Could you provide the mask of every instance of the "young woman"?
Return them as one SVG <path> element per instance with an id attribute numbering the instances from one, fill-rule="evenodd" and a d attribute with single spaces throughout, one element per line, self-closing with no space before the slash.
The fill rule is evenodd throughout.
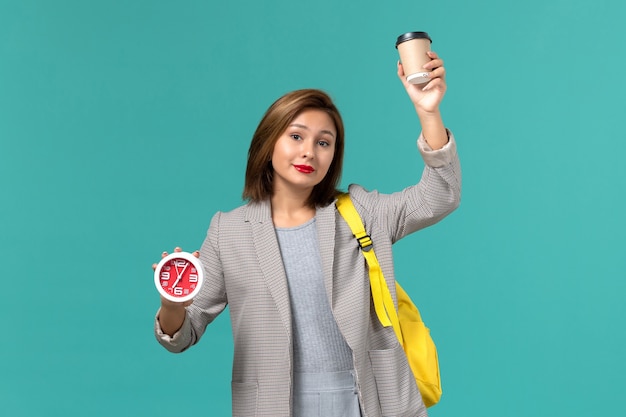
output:
<path id="1" fill-rule="evenodd" d="M 198 254 L 206 276 L 201 292 L 192 302 L 175 303 L 162 299 L 155 326 L 156 337 L 165 348 L 173 352 L 181 352 L 199 341 L 207 326 L 229 305 L 234 341 L 234 359 L 232 377 L 232 407 L 234 416 L 373 416 L 427 416 L 425 408 L 403 351 L 391 327 L 382 327 L 372 307 L 367 266 L 350 229 L 335 208 L 344 150 L 344 129 L 340 115 L 330 98 L 320 90 L 300 90 L 286 94 L 270 106 L 255 132 L 250 147 L 243 195 L 248 203 L 230 212 L 219 212 L 213 217 L 205 240 Z M 404 236 L 437 222 L 459 205 L 461 176 L 454 138 L 445 128 L 438 108 L 446 90 L 444 62 L 434 53 L 430 53 L 431 61 L 425 66 L 432 78 L 426 86 L 407 84 L 401 64 L 397 72 L 416 110 L 422 129 L 417 145 L 426 165 L 420 182 L 397 193 L 386 195 L 368 191 L 357 185 L 350 185 L 349 193 L 373 241 L 378 258 L 391 291 L 395 292 L 391 244 Z"/>

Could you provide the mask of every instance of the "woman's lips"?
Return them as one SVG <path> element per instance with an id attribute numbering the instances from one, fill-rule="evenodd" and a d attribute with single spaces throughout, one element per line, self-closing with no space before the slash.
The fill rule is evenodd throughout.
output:
<path id="1" fill-rule="evenodd" d="M 302 173 L 309 174 L 314 172 L 316 170 L 312 167 L 307 165 L 294 165 L 294 168 L 300 172 Z"/>

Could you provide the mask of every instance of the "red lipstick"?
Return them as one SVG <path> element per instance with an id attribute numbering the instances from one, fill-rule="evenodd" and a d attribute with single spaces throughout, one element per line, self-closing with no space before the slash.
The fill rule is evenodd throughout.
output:
<path id="1" fill-rule="evenodd" d="M 316 170 L 312 167 L 307 165 L 294 165 L 294 168 L 300 172 L 302 173 L 309 174 L 314 172 Z"/>

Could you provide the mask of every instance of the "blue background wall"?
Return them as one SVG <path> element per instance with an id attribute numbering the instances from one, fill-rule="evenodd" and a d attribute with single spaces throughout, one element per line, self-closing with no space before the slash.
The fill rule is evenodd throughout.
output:
<path id="1" fill-rule="evenodd" d="M 395 37 L 404 31 L 427 30 L 434 39 L 433 47 L 446 61 L 449 88 L 443 107 L 445 122 L 457 136 L 464 172 L 463 206 L 439 225 L 405 239 L 396 246 L 397 274 L 418 303 L 439 347 L 444 391 L 442 402 L 430 411 L 431 416 L 626 416 L 624 342 L 626 169 L 623 131 L 626 3 L 619 0 L 535 0 L 513 3 L 494 0 L 421 2 L 410 1 L 220 2 L 0 0 L 0 232 L 2 341 L 0 345 L 0 408 L 5 416 L 167 416 L 178 411 L 196 415 L 229 416 L 231 343 L 228 315 L 222 315 L 196 347 L 182 355 L 170 355 L 155 342 L 152 333 L 153 317 L 159 302 L 149 266 L 175 244 L 190 250 L 200 247 L 213 212 L 239 206 L 248 142 L 263 112 L 274 99 L 293 88 L 316 87 L 330 91 L 343 113 L 347 128 L 347 155 L 343 181 L 390 193 L 416 181 L 423 165 L 414 146 L 420 127 L 395 72 Z M 178 201 L 162 198 L 172 192 L 193 196 Z M 166 162 L 173 151 L 179 163 Z"/>

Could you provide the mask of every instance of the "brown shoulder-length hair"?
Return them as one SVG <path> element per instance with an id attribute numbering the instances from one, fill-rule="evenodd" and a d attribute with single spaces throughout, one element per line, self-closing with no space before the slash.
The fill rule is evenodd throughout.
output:
<path id="1" fill-rule="evenodd" d="M 303 111 L 311 109 L 324 111 L 330 116 L 334 123 L 337 133 L 333 160 L 325 177 L 312 191 L 307 202 L 310 207 L 324 206 L 330 204 L 340 192 L 337 188 L 340 180 L 342 170 L 344 149 L 344 126 L 340 113 L 327 93 L 316 89 L 303 89 L 290 92 L 276 100 L 268 109 L 259 124 L 254 134 L 249 148 L 243 198 L 254 202 L 258 202 L 271 197 L 273 190 L 273 168 L 270 162 L 276 142 L 285 131 L 293 120 Z"/>

